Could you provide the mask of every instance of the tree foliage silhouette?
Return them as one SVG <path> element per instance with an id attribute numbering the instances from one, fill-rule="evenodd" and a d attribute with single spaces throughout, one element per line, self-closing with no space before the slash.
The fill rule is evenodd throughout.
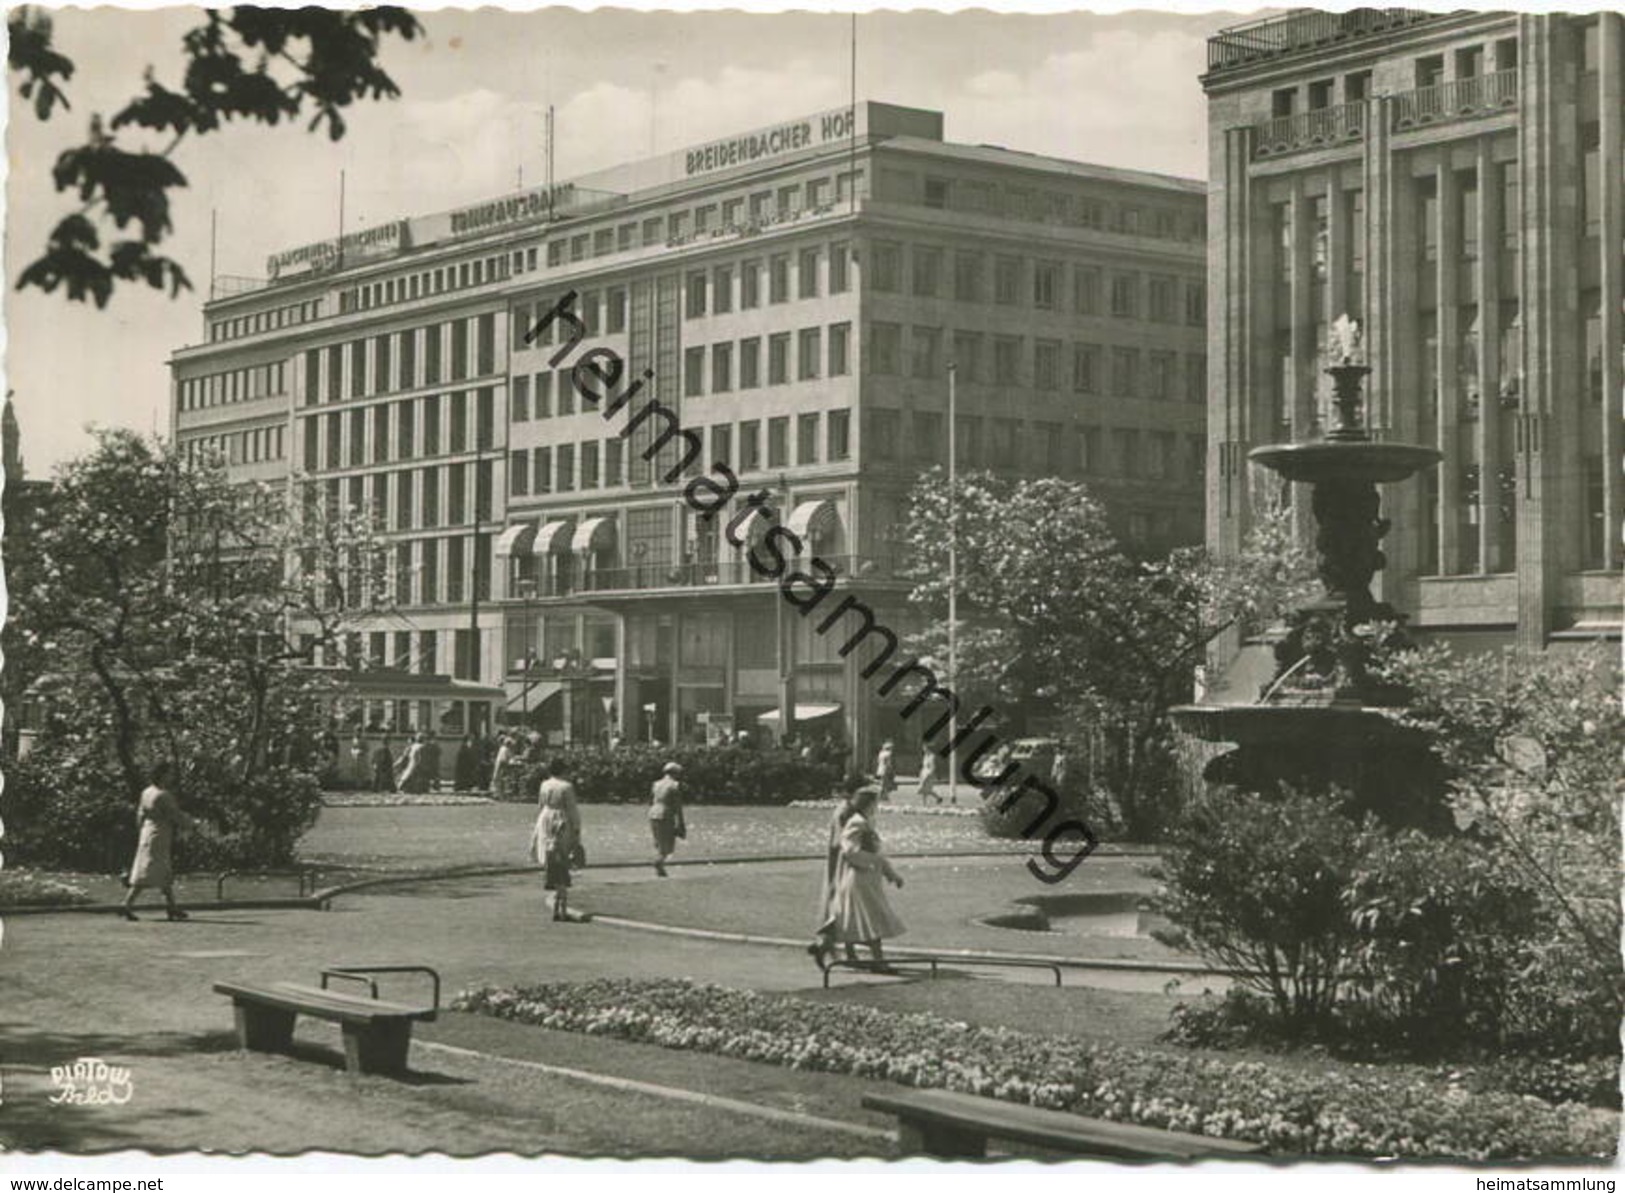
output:
<path id="1" fill-rule="evenodd" d="M 52 228 L 43 253 L 24 268 L 16 284 L 105 307 L 119 283 L 142 283 L 175 296 L 192 285 L 180 263 L 158 251 L 172 230 L 170 193 L 188 182 L 171 158 L 186 137 L 211 134 L 237 119 L 271 125 L 308 118 L 310 132 L 324 127 L 335 142 L 346 133 L 343 109 L 358 100 L 396 98 L 400 89 L 377 62 L 382 43 L 391 35 L 409 41 L 424 31 L 412 14 L 396 6 L 353 11 L 238 7 L 206 11 L 204 22 L 183 36 L 184 77 L 177 88 L 163 84 L 150 64 L 145 71 L 143 89 L 109 120 L 93 113 L 86 142 L 61 152 L 51 172 L 56 191 L 72 193 L 80 205 Z M 75 74 L 75 62 L 55 47 L 52 17 L 45 10 L 24 5 L 9 14 L 9 67 L 19 93 L 42 122 L 72 109 L 65 86 Z M 140 129 L 168 138 L 161 148 L 136 148 L 120 142 Z"/>

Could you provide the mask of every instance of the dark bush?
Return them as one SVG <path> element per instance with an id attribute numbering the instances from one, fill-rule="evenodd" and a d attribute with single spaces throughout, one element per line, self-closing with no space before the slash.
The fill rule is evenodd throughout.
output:
<path id="1" fill-rule="evenodd" d="M 533 801 L 549 758 L 563 758 L 570 767 L 569 776 L 584 803 L 643 803 L 649 801 L 651 788 L 666 762 L 675 761 L 683 767 L 682 779 L 686 800 L 691 803 L 748 805 L 783 805 L 795 800 L 827 798 L 836 788 L 840 775 L 838 766 L 811 764 L 783 751 L 734 746 L 713 747 L 700 745 L 654 746 L 635 744 L 609 750 L 595 747 L 542 750 L 539 757 L 526 760 L 523 781 L 508 788 L 508 799 Z"/>

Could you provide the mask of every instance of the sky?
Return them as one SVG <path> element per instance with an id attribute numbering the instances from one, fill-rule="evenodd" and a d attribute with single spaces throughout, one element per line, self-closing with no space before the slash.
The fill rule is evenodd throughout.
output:
<path id="1" fill-rule="evenodd" d="M 212 212 L 217 276 L 263 278 L 267 254 L 336 235 L 339 222 L 339 176 L 345 174 L 344 226 L 348 230 L 502 195 L 544 180 L 544 112 L 556 107 L 555 171 L 559 180 L 846 103 L 851 90 L 848 15 L 833 13 L 433 10 L 418 14 L 427 36 L 410 44 L 390 40 L 380 61 L 402 90 L 400 99 L 355 105 L 341 142 L 291 126 L 238 125 L 181 143 L 172 158 L 189 183 L 172 198 L 175 230 L 161 250 L 180 261 L 196 287 L 175 300 L 143 287 L 121 286 L 105 309 L 14 288 L 21 270 L 42 250 L 49 230 L 74 204 L 54 191 L 49 172 L 58 153 L 82 139 L 92 113 L 112 114 L 140 90 L 146 65 L 171 86 L 179 82 L 181 36 L 201 21 L 201 10 L 96 8 L 56 12 L 55 45 L 78 64 L 67 91 L 73 109 L 41 124 L 27 105 L 11 105 L 7 132 L 5 370 L 20 422 L 26 475 L 38 477 L 89 447 L 87 424 L 167 431 L 169 354 L 202 339 L 202 303 L 209 293 Z M 1205 174 L 1205 109 L 1199 79 L 1210 32 L 1246 18 L 1235 13 L 1000 13 L 866 12 L 857 17 L 857 97 L 943 111 L 946 138 L 1198 178 Z"/>

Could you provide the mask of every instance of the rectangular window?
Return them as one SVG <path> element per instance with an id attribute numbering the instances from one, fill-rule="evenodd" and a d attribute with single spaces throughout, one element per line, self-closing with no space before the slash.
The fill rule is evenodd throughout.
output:
<path id="1" fill-rule="evenodd" d="M 801 250 L 798 260 L 797 272 L 798 296 L 803 299 L 816 298 L 819 293 L 819 249 L 815 247 Z"/>
<path id="2" fill-rule="evenodd" d="M 817 412 L 811 412 L 797 415 L 797 465 L 809 465 L 818 463 L 818 438 L 820 417 Z"/>
<path id="3" fill-rule="evenodd" d="M 517 423 L 527 421 L 529 417 L 530 378 L 527 374 L 513 377 L 511 384 L 510 413 L 512 422 Z"/>
<path id="4" fill-rule="evenodd" d="M 532 486 L 536 494 L 544 494 L 552 491 L 552 449 L 546 446 L 532 449 Z"/>
<path id="5" fill-rule="evenodd" d="M 733 347 L 732 343 L 720 343 L 712 346 L 711 353 L 711 392 L 716 393 L 724 393 L 732 390 L 732 363 Z"/>
<path id="6" fill-rule="evenodd" d="M 789 462 L 789 417 L 776 417 L 768 420 L 768 468 L 778 468 L 787 466 Z"/>
<path id="7" fill-rule="evenodd" d="M 831 461 L 844 461 L 850 458 L 850 412 L 845 409 L 829 411 L 827 423 L 827 443 L 826 458 Z"/>
<path id="8" fill-rule="evenodd" d="M 1139 350 L 1131 348 L 1115 347 L 1112 350 L 1112 392 L 1120 397 L 1134 398 L 1139 396 L 1138 370 L 1139 362 Z"/>
<path id="9" fill-rule="evenodd" d="M 741 473 L 759 470 L 761 466 L 761 429 L 759 420 L 747 420 L 739 424 L 739 469 Z"/>
<path id="10" fill-rule="evenodd" d="M 1176 362 L 1177 358 L 1175 353 L 1163 351 L 1152 351 L 1148 356 L 1149 379 L 1149 397 L 1154 400 L 1171 400 L 1174 394 Z"/>
<path id="11" fill-rule="evenodd" d="M 538 372 L 533 376 L 534 383 L 532 399 L 532 418 L 541 419 L 552 417 L 553 409 L 553 388 L 554 374 L 550 372 Z"/>
<path id="12" fill-rule="evenodd" d="M 367 391 L 366 382 L 366 360 L 365 341 L 358 340 L 350 344 L 350 379 L 349 396 L 353 398 L 364 396 Z"/>
<path id="13" fill-rule="evenodd" d="M 741 286 L 740 305 L 742 310 L 754 309 L 760 306 L 760 286 L 761 264 L 759 258 L 743 261 L 740 267 L 740 282 Z"/>
<path id="14" fill-rule="evenodd" d="M 1148 293 L 1149 317 L 1151 321 L 1163 323 L 1173 323 L 1176 317 L 1176 309 L 1177 279 L 1165 276 L 1155 276 L 1149 279 Z"/>
<path id="15" fill-rule="evenodd" d="M 1021 290 L 1021 259 L 1001 256 L 997 258 L 995 266 L 995 301 L 1000 304 L 1011 305 L 1019 303 Z"/>
<path id="16" fill-rule="evenodd" d="M 911 249 L 912 259 L 912 291 L 915 297 L 936 297 L 941 287 L 943 251 L 937 247 L 915 246 Z"/>
<path id="17" fill-rule="evenodd" d="M 920 379 L 935 378 L 939 373 L 942 335 L 941 328 L 914 326 L 911 332 L 911 376 Z"/>
<path id="18" fill-rule="evenodd" d="M 761 341 L 759 337 L 749 337 L 740 341 L 739 348 L 739 384 L 741 389 L 755 388 L 761 384 L 760 375 Z"/>
<path id="19" fill-rule="evenodd" d="M 789 333 L 777 333 L 770 336 L 768 342 L 768 381 L 770 385 L 783 384 L 789 381 L 789 354 L 790 338 Z"/>
<path id="20" fill-rule="evenodd" d="M 575 446 L 571 444 L 561 444 L 556 447 L 555 460 L 555 491 L 566 492 L 575 489 Z"/>
<path id="21" fill-rule="evenodd" d="M 703 395 L 703 376 L 705 351 L 702 346 L 685 349 L 684 358 L 684 397 L 698 397 Z"/>
<path id="22" fill-rule="evenodd" d="M 487 376 L 496 371 L 495 358 L 495 313 L 487 313 L 479 316 L 476 324 L 477 344 L 477 367 L 480 376 Z"/>
<path id="23" fill-rule="evenodd" d="M 850 323 L 843 322 L 829 326 L 828 353 L 828 375 L 832 377 L 848 375 L 850 371 Z"/>
<path id="24" fill-rule="evenodd" d="M 982 343 L 982 333 L 960 330 L 953 334 L 953 360 L 959 380 L 967 382 L 980 382 L 983 378 Z"/>
<path id="25" fill-rule="evenodd" d="M 979 302 L 983 301 L 983 259 L 981 254 L 973 252 L 956 252 L 955 258 L 954 296 L 957 301 Z"/>
<path id="26" fill-rule="evenodd" d="M 468 327 L 466 319 L 458 319 L 451 322 L 451 348 L 450 379 L 454 381 L 466 379 L 468 375 L 469 362 L 468 353 Z"/>
<path id="27" fill-rule="evenodd" d="M 713 310 L 719 314 L 731 312 L 733 308 L 733 284 L 732 269 L 727 266 L 718 266 L 713 271 L 712 282 Z"/>
<path id="28" fill-rule="evenodd" d="M 790 294 L 790 258 L 788 254 L 774 254 L 769 261 L 769 299 L 771 303 L 782 303 L 788 301 Z"/>
<path id="29" fill-rule="evenodd" d="M 442 328 L 438 323 L 426 327 L 424 385 L 435 385 L 441 381 L 442 355 Z"/>
<path id="30" fill-rule="evenodd" d="M 391 336 L 385 335 L 377 337 L 374 341 L 374 369 L 375 387 L 378 392 L 389 392 L 395 388 L 391 367 Z"/>
<path id="31" fill-rule="evenodd" d="M 820 373 L 822 342 L 821 329 L 815 327 L 801 330 L 798 336 L 798 363 L 797 374 L 798 380 L 808 380 L 817 379 Z"/>
<path id="32" fill-rule="evenodd" d="M 439 397 L 435 395 L 418 399 L 422 432 L 422 453 L 427 456 L 439 455 L 440 451 L 440 416 Z"/>
<path id="33" fill-rule="evenodd" d="M 1192 404 L 1202 404 L 1206 402 L 1207 367 L 1205 354 L 1188 354 L 1186 358 L 1185 373 L 1185 399 Z"/>
<path id="34" fill-rule="evenodd" d="M 881 241 L 874 244 L 872 265 L 873 279 L 872 288 L 877 292 L 897 293 L 901 288 L 901 271 L 902 253 L 901 246 L 895 243 Z"/>
<path id="35" fill-rule="evenodd" d="M 347 463 L 353 467 L 363 465 L 365 461 L 364 451 L 365 445 L 366 411 L 362 409 L 355 409 L 350 412 L 349 427 L 349 450 L 347 454 Z"/>
<path id="36" fill-rule="evenodd" d="M 1061 345 L 1058 341 L 1036 341 L 1034 355 L 1034 386 L 1041 390 L 1055 390 L 1059 388 L 1059 381 Z"/>
<path id="37" fill-rule="evenodd" d="M 686 289 L 685 316 L 690 319 L 705 316 L 707 309 L 707 280 L 704 271 L 695 271 L 687 274 Z"/>
<path id="38" fill-rule="evenodd" d="M 1033 285 L 1034 304 L 1038 309 L 1056 310 L 1061 299 L 1062 284 L 1062 266 L 1056 262 L 1041 261 L 1034 264 Z"/>
<path id="39" fill-rule="evenodd" d="M 876 322 L 871 325 L 870 344 L 868 353 L 870 372 L 877 375 L 898 375 L 900 368 L 901 327 L 893 323 Z"/>
<path id="40" fill-rule="evenodd" d="M 600 450 L 598 441 L 584 441 L 579 446 L 580 474 L 580 488 L 585 489 L 596 489 L 599 485 Z"/>
<path id="41" fill-rule="evenodd" d="M 1021 381 L 1020 359 L 1022 346 L 1022 341 L 1020 337 L 998 336 L 994 340 L 994 383 L 1000 385 L 1018 386 Z"/>
<path id="42" fill-rule="evenodd" d="M 396 489 L 395 508 L 395 530 L 405 530 L 412 528 L 413 500 L 413 474 L 409 471 L 402 471 L 395 474 Z"/>
<path id="43" fill-rule="evenodd" d="M 1138 318 L 1138 276 L 1134 274 L 1121 274 L 1114 274 L 1111 280 L 1111 313 L 1114 317 L 1131 319 Z"/>
<path id="44" fill-rule="evenodd" d="M 849 256 L 847 243 L 843 241 L 831 243 L 829 261 L 829 290 L 830 294 L 845 293 L 849 288 Z"/>
<path id="45" fill-rule="evenodd" d="M 623 461 L 623 443 L 617 437 L 603 441 L 603 461 L 604 483 L 607 487 L 615 487 L 624 483 Z"/>
<path id="46" fill-rule="evenodd" d="M 515 497 L 529 495 L 529 453 L 525 450 L 515 450 L 510 453 L 509 468 L 509 497 Z"/>
<path id="47" fill-rule="evenodd" d="M 1185 322 L 1191 326 L 1204 326 L 1206 321 L 1206 298 L 1205 283 L 1199 280 L 1187 280 L 1185 284 Z M 1354 272 L 1360 272 L 1357 267 Z"/>
<path id="48" fill-rule="evenodd" d="M 372 407 L 373 423 L 372 448 L 372 463 L 380 463 L 388 460 L 389 438 L 389 407 L 386 403 Z"/>
<path id="49" fill-rule="evenodd" d="M 869 416 L 869 436 L 874 458 L 878 460 L 892 460 L 899 459 L 899 444 L 900 414 L 897 410 L 881 409 L 872 409 Z"/>
<path id="50" fill-rule="evenodd" d="M 627 292 L 624 288 L 616 287 L 609 289 L 606 295 L 605 329 L 608 334 L 617 334 L 625 332 L 627 319 Z"/>
<path id="51" fill-rule="evenodd" d="M 1098 393 L 1099 381 L 1099 363 L 1100 349 L 1094 344 L 1074 344 L 1072 385 L 1075 392 L 1082 393 Z"/>
<path id="52" fill-rule="evenodd" d="M 728 424 L 721 424 L 712 427 L 710 431 L 711 455 L 714 464 L 731 465 L 733 461 L 732 454 L 732 426 Z"/>

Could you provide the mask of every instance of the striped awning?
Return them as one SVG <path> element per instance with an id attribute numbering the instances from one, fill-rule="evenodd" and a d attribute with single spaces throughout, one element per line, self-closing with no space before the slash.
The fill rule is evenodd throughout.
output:
<path id="1" fill-rule="evenodd" d="M 839 527 L 839 519 L 834 503 L 826 498 L 800 502 L 791 514 L 787 527 L 804 545 L 814 540 L 826 538 Z"/>
<path id="2" fill-rule="evenodd" d="M 738 526 L 730 536 L 725 522 L 722 532 L 724 538 L 730 538 L 742 544 L 741 551 L 748 551 L 759 544 L 769 529 L 777 524 L 773 516 L 766 513 L 762 507 L 756 506 Z M 731 542 L 726 545 L 731 549 Z"/>
<path id="3" fill-rule="evenodd" d="M 530 552 L 532 543 L 538 527 L 532 521 L 508 526 L 499 536 L 495 545 L 496 556 L 524 555 Z"/>
<path id="4" fill-rule="evenodd" d="M 531 549 L 532 554 L 539 557 L 551 554 L 563 553 L 569 549 L 570 541 L 570 534 L 573 524 L 573 520 L 555 520 L 544 524 L 537 533 Z"/>
<path id="5" fill-rule="evenodd" d="M 597 517 L 583 520 L 575 529 L 571 544 L 572 551 L 580 552 L 613 550 L 616 543 L 616 529 L 614 517 Z"/>

